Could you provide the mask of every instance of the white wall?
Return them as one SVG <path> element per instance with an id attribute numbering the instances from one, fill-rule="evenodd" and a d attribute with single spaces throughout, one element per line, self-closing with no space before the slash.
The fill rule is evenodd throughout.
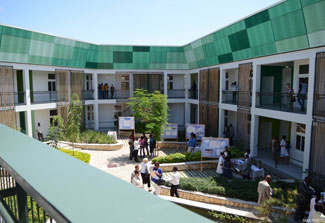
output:
<path id="1" fill-rule="evenodd" d="M 33 85 L 33 91 L 48 91 L 48 74 L 54 72 L 40 71 L 34 71 L 33 69 L 32 73 Z"/>
<path id="2" fill-rule="evenodd" d="M 185 80 L 184 76 L 186 75 L 182 75 L 182 74 L 180 75 L 170 75 L 168 76 L 173 76 L 173 89 L 184 89 L 185 87 Z"/>
<path id="3" fill-rule="evenodd" d="M 225 78 L 225 81 L 228 80 L 228 90 L 232 91 L 230 90 L 233 90 L 231 88 L 231 84 L 236 81 L 238 86 L 238 70 L 237 68 L 235 69 L 230 69 L 226 70 L 226 73 L 228 73 L 228 79 Z M 223 88 L 221 89 L 225 90 L 226 88 L 226 82 L 223 83 Z"/>
<path id="4" fill-rule="evenodd" d="M 99 127 L 102 128 L 114 127 L 114 120 L 115 122 L 114 113 L 114 105 L 108 104 L 99 104 L 98 107 L 99 123 Z"/>
<path id="5" fill-rule="evenodd" d="M 46 137 L 48 133 L 48 129 L 50 128 L 50 110 L 46 110 L 48 109 L 44 110 L 35 110 L 35 131 L 36 131 L 38 124 L 39 123 L 40 123 L 42 132 L 43 132 L 43 136 L 44 138 Z M 37 134 L 36 135 L 37 137 Z"/>
<path id="6" fill-rule="evenodd" d="M 116 86 L 116 79 L 114 74 L 98 74 L 98 84 L 102 83 L 104 84 L 108 83 L 110 87 L 112 84 L 116 87 L 114 88 L 118 88 Z"/>
<path id="7" fill-rule="evenodd" d="M 170 114 L 168 123 L 176 123 L 183 126 L 185 123 L 185 107 L 184 103 L 169 103 L 168 105 L 170 109 L 169 114 Z"/>

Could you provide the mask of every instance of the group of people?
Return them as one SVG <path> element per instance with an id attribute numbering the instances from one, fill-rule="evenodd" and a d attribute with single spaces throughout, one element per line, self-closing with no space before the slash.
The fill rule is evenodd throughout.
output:
<path id="1" fill-rule="evenodd" d="M 156 148 L 156 142 L 152 134 L 150 134 L 149 139 L 149 141 L 145 134 L 144 134 L 139 138 L 136 141 L 136 139 L 133 133 L 129 136 L 128 141 L 130 150 L 129 159 L 132 160 L 134 159 L 136 162 L 140 162 L 138 157 L 139 151 L 140 149 L 140 157 L 144 158 L 146 155 L 145 151 L 146 153 L 147 151 L 147 156 L 153 157 L 155 146 Z"/>
<path id="2" fill-rule="evenodd" d="M 295 222 L 325 222 L 325 217 L 323 213 L 324 211 L 324 204 L 319 191 L 315 191 L 310 185 L 310 178 L 306 176 L 299 186 L 298 191 L 298 195 L 296 203 L 296 210 L 294 216 Z M 272 179 L 271 175 L 267 175 L 265 179 L 259 182 L 258 186 L 257 191 L 259 195 L 258 200 L 258 204 L 263 205 L 266 201 L 272 197 L 273 191 L 270 184 Z M 309 202 L 310 208 L 307 220 L 305 214 L 305 213 Z"/>
<path id="3" fill-rule="evenodd" d="M 110 87 L 107 82 L 106 84 L 100 83 L 98 86 L 98 92 L 99 96 L 98 94 L 99 99 L 108 99 L 109 97 L 109 90 L 110 92 L 110 98 L 112 99 L 114 98 L 115 88 L 113 84 L 112 83 L 111 87 Z"/>
<path id="4" fill-rule="evenodd" d="M 282 161 L 286 164 L 288 164 L 289 160 L 289 153 L 290 143 L 286 140 L 286 136 L 282 136 L 280 143 L 278 137 L 274 136 L 273 136 L 271 141 L 270 144 L 271 150 L 273 155 L 273 159 L 275 163 L 275 167 L 277 167 L 278 163 L 281 161 Z"/>
<path id="5" fill-rule="evenodd" d="M 224 151 L 220 153 L 220 157 L 219 158 L 217 168 L 216 170 L 217 174 L 221 175 L 228 178 L 232 178 L 232 164 L 230 160 L 231 158 L 231 153 L 229 150 L 228 146 L 226 146 Z"/>
<path id="6" fill-rule="evenodd" d="M 224 132 L 224 136 L 225 138 L 229 138 L 229 145 L 232 146 L 233 146 L 234 142 L 235 131 L 233 126 L 231 125 L 233 124 L 229 124 L 229 126 L 227 125 L 225 125 Z"/>
<path id="7" fill-rule="evenodd" d="M 160 195 L 161 188 L 162 187 L 160 186 L 165 184 L 165 180 L 163 178 L 163 173 L 160 167 L 159 162 L 155 162 L 152 172 L 151 173 L 149 163 L 147 158 L 144 158 L 140 169 L 140 165 L 135 165 L 135 170 L 132 172 L 131 177 L 131 183 L 136 186 L 141 188 L 145 188 L 147 185 L 147 189 L 150 193 L 152 191 L 151 187 L 151 183 L 153 183 L 154 191 L 153 193 L 156 195 Z M 171 186 L 170 195 L 173 196 L 179 197 L 178 191 L 178 187 L 180 179 L 180 175 L 177 167 L 173 167 L 173 172 L 170 179 L 168 180 Z"/>
<path id="8" fill-rule="evenodd" d="M 298 102 L 300 106 L 300 110 L 303 112 L 305 109 L 305 100 L 308 92 L 307 91 L 308 86 L 305 80 L 303 78 L 300 82 L 299 86 L 299 90 L 297 96 Z M 286 86 L 286 91 L 289 110 L 289 111 L 293 111 L 294 106 L 293 105 L 295 101 L 296 103 L 296 97 L 295 97 L 293 88 L 291 87 L 289 83 L 287 83 Z"/>

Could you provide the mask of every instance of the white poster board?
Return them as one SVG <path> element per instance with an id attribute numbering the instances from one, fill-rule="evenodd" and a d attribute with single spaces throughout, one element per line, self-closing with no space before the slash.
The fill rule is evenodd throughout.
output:
<path id="1" fill-rule="evenodd" d="M 197 140 L 201 140 L 201 138 L 205 136 L 205 125 L 201 124 L 186 124 L 186 139 L 189 139 L 192 132 L 196 134 L 197 138 Z"/>
<path id="2" fill-rule="evenodd" d="M 178 139 L 178 124 L 173 123 L 169 123 L 165 125 L 164 134 L 163 132 L 162 139 Z"/>
<path id="3" fill-rule="evenodd" d="M 135 128 L 135 118 L 133 117 L 119 117 L 119 130 L 134 130 Z"/>

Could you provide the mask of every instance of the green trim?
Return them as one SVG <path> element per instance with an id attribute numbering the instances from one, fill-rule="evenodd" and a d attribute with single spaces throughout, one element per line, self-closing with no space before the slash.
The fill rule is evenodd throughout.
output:
<path id="1" fill-rule="evenodd" d="M 29 81 L 30 91 L 30 95 L 31 103 L 35 102 L 34 101 L 34 98 L 33 95 L 34 97 L 33 92 L 33 79 L 32 70 L 29 70 Z"/>

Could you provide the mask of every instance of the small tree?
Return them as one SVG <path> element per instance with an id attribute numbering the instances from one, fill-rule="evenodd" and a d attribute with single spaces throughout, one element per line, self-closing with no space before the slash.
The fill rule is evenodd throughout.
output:
<path id="1" fill-rule="evenodd" d="M 50 146 L 54 147 L 54 148 L 58 149 L 59 145 L 59 141 L 63 140 L 64 138 L 64 131 L 65 133 L 64 125 L 64 121 L 62 117 L 58 115 L 53 118 L 51 125 L 49 129 L 48 137 L 50 141 Z"/>
<path id="2" fill-rule="evenodd" d="M 73 94 L 72 97 L 72 99 L 69 105 L 67 122 L 66 131 L 67 136 L 70 140 L 71 143 L 72 141 L 73 152 L 73 156 L 74 154 L 74 143 L 79 139 L 80 131 L 80 124 L 82 113 L 82 104 L 77 94 Z"/>
<path id="3" fill-rule="evenodd" d="M 138 89 L 134 91 L 134 95 L 127 104 L 131 107 L 134 116 L 137 122 L 144 126 L 146 132 L 154 133 L 156 140 L 160 140 L 164 127 L 164 125 L 168 123 L 168 108 L 166 96 L 157 91 L 153 93 L 148 93 L 146 90 Z"/>

